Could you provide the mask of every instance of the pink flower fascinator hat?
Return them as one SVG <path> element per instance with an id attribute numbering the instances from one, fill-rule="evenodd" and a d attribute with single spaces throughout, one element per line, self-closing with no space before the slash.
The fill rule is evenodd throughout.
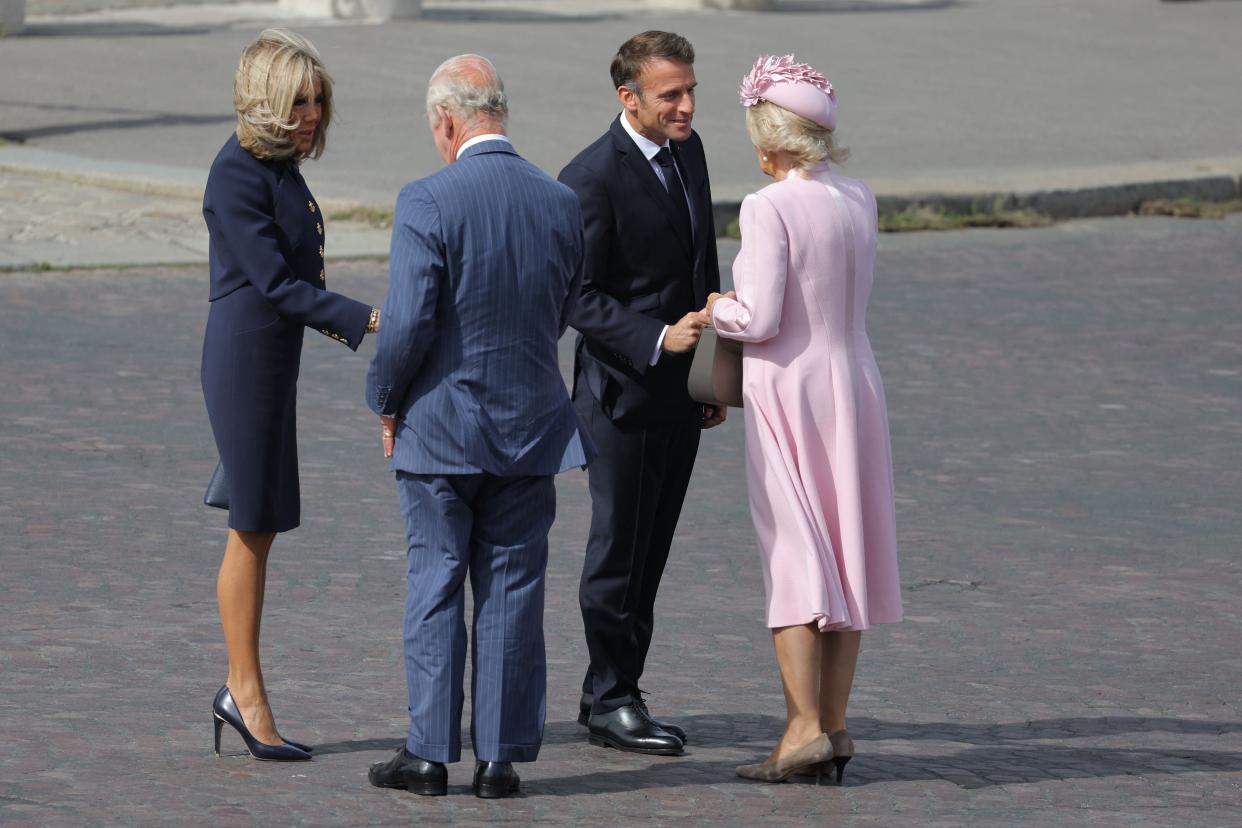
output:
<path id="1" fill-rule="evenodd" d="M 793 54 L 783 56 L 765 55 L 760 56 L 749 73 L 742 79 L 739 92 L 742 105 L 749 108 L 763 101 L 768 101 L 830 130 L 836 127 L 836 98 L 832 86 L 824 76 L 808 64 L 795 62 Z"/>

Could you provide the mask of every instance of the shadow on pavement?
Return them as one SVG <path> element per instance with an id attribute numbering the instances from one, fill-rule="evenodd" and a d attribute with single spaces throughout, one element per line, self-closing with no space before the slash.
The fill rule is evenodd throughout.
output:
<path id="1" fill-rule="evenodd" d="M 691 716 L 670 715 L 665 718 L 685 728 L 689 736 L 688 749 L 699 747 L 722 747 L 757 744 L 769 738 L 774 741 L 784 729 L 785 721 L 772 716 L 747 714 L 738 716 L 729 715 Z M 578 743 L 586 741 L 587 729 L 573 721 L 549 721 L 545 727 L 543 745 Z"/>
<path id="2" fill-rule="evenodd" d="M 405 740 L 402 736 L 393 738 L 369 739 L 333 742 L 311 745 L 314 756 L 372 751 L 383 751 L 394 752 L 405 744 Z"/>
<path id="3" fill-rule="evenodd" d="M 79 133 L 113 130 L 140 129 L 151 127 L 178 126 L 189 126 L 232 123 L 236 120 L 236 114 L 217 115 L 160 114 L 144 118 L 132 118 L 90 121 L 37 127 L 0 133 L 5 140 L 20 143 L 35 139 Z"/>
<path id="4" fill-rule="evenodd" d="M 1020 723 L 978 724 L 956 722 L 950 723 L 908 723 L 888 722 L 871 718 L 850 718 L 850 730 L 856 737 L 869 740 L 907 739 L 925 739 L 987 745 L 1005 744 L 1016 741 L 1069 739 L 1083 737 L 1096 737 L 1126 734 L 1167 732 L 1200 735 L 1221 735 L 1242 732 L 1242 722 L 1229 722 L 1189 719 L 1106 716 L 1097 718 L 1087 717 L 1072 717 L 1029 721 Z"/>
<path id="5" fill-rule="evenodd" d="M 579 23 L 600 22 L 621 19 L 624 14 L 558 14 L 530 10 L 504 9 L 464 8 L 460 9 L 423 9 L 418 19 L 445 22 L 538 23 Z"/>
<path id="6" fill-rule="evenodd" d="M 845 785 L 858 786 L 895 782 L 945 781 L 966 789 L 1061 780 L 1190 773 L 1242 771 L 1242 752 L 1160 747 L 1103 747 L 1045 743 L 1049 741 L 1149 733 L 1178 733 L 1203 737 L 1242 732 L 1242 722 L 1113 716 L 1096 718 L 1074 717 L 1017 723 L 904 723 L 865 718 L 851 719 L 851 731 L 860 744 L 858 754 L 846 769 Z M 597 772 L 535 781 L 526 786 L 528 795 L 558 796 L 725 783 L 752 784 L 736 778 L 733 770 L 738 763 L 762 760 L 785 723 L 775 716 L 742 715 L 674 717 L 692 736 L 685 756 L 664 758 L 643 768 Z M 868 743 L 888 740 L 922 740 L 976 744 L 961 751 L 920 753 L 868 752 Z M 756 747 L 753 759 L 697 761 L 696 748 Z M 572 722 L 549 723 L 544 744 L 585 741 L 585 730 Z M 815 784 L 811 778 L 796 777 L 790 783 Z M 765 731 L 769 736 L 750 738 Z"/>
<path id="7" fill-rule="evenodd" d="M 1093 779 L 1123 776 L 1151 776 L 1189 773 L 1236 772 L 1242 770 L 1242 753 L 1198 750 L 1068 747 L 1053 745 L 1013 745 L 976 748 L 950 754 L 912 756 L 897 754 L 867 755 L 861 751 L 847 768 L 846 785 L 866 785 L 879 783 L 944 780 L 966 789 L 1076 779 Z"/>
<path id="8" fill-rule="evenodd" d="M 201 35 L 229 28 L 229 25 L 200 25 L 168 26 L 154 23 L 138 22 L 102 21 L 100 22 L 77 22 L 31 23 L 26 26 L 21 35 L 23 39 L 69 37 L 137 37 Z"/>
<path id="9" fill-rule="evenodd" d="M 900 782 L 945 781 L 967 790 L 1007 785 L 1126 776 L 1151 776 L 1203 772 L 1236 772 L 1242 769 L 1242 753 L 1195 750 L 1153 750 L 1082 748 L 1051 746 L 1021 746 L 977 748 L 950 754 L 909 755 L 899 754 L 867 754 L 863 744 L 846 771 L 843 786 L 853 787 Z M 696 761 L 692 750 L 682 757 L 674 757 L 637 769 L 596 771 L 523 783 L 528 795 L 569 796 L 585 793 L 601 794 L 656 788 L 679 788 L 725 784 L 765 784 L 739 779 L 734 772 L 737 764 L 763 760 L 764 755 L 725 761 Z M 815 785 L 810 777 L 790 777 L 786 783 Z"/>
<path id="10" fill-rule="evenodd" d="M 734 774 L 737 761 L 696 761 L 691 753 L 681 757 L 654 758 L 653 763 L 643 768 L 587 772 L 566 776 L 523 781 L 522 786 L 527 796 L 575 796 L 585 794 L 602 794 L 654 788 L 680 788 L 697 785 L 704 786 L 716 785 L 726 782 L 744 782 Z"/>
<path id="11" fill-rule="evenodd" d="M 114 107 L 56 102 L 12 99 L 0 99 L 0 107 L 13 107 L 38 111 L 59 112 L 86 112 L 141 116 L 154 114 L 151 110 L 120 107 Z"/>
<path id="12" fill-rule="evenodd" d="M 962 5 L 961 0 L 879 0 L 778 0 L 776 13 L 841 13 L 935 11 Z"/>

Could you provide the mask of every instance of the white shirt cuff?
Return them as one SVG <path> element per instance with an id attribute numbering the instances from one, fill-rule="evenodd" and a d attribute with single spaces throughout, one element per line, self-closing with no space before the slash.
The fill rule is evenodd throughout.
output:
<path id="1" fill-rule="evenodd" d="M 655 349 L 649 362 L 649 366 L 655 366 L 659 360 L 662 350 L 662 345 L 665 337 L 669 329 L 669 325 L 665 325 L 658 338 Z"/>

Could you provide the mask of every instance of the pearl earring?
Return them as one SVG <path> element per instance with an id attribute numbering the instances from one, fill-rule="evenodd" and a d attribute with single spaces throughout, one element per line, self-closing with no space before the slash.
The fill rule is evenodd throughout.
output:
<path id="1" fill-rule="evenodd" d="M 765 155 L 761 157 L 763 161 L 766 162 L 769 160 L 768 156 Z"/>

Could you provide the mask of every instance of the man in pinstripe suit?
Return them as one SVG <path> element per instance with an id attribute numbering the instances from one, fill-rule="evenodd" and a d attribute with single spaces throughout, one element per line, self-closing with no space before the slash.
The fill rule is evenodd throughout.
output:
<path id="1" fill-rule="evenodd" d="M 447 167 L 402 189 L 394 213 L 389 290 L 381 311 L 382 324 L 367 382 L 367 404 L 381 416 L 385 454 L 391 457 L 408 536 L 408 590 L 404 630 L 410 721 L 406 744 L 391 761 L 371 767 L 372 784 L 443 796 L 447 786 L 446 763 L 459 761 L 465 654 L 464 583 L 469 575 L 474 599 L 471 734 L 476 760 L 474 792 L 481 797 L 508 796 L 519 788 L 511 763 L 536 760 L 543 735 L 546 673 L 542 624 L 548 532 L 555 514 L 554 473 L 587 464 L 595 452 L 571 404 L 558 367 L 557 345 L 579 293 L 583 270 L 583 237 L 578 197 L 517 155 L 504 133 L 508 99 L 492 63 L 474 54 L 448 59 L 431 77 L 426 107 L 435 143 Z"/>

